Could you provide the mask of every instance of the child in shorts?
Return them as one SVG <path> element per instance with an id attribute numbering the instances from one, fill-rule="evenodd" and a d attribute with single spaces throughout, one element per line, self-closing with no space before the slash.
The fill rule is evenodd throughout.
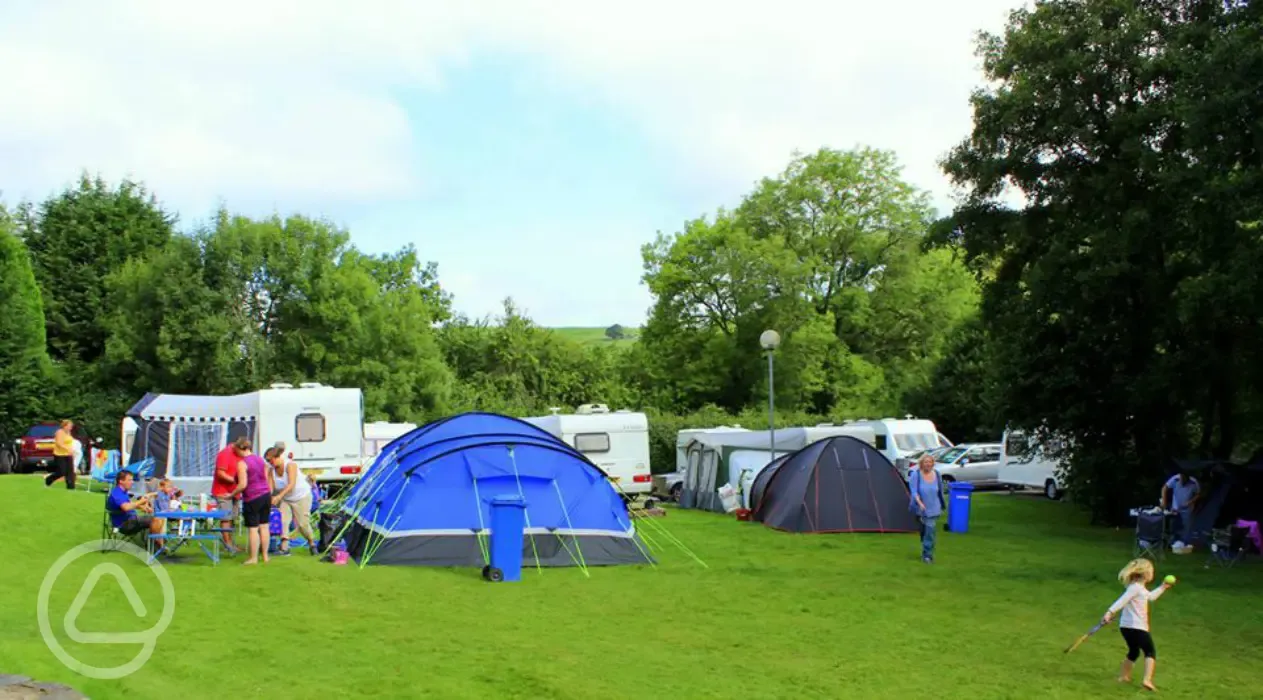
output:
<path id="1" fill-rule="evenodd" d="M 1113 603 L 1103 617 L 1102 622 L 1107 624 L 1117 613 L 1122 612 L 1119 622 L 1120 631 L 1128 647 L 1128 653 L 1121 665 L 1118 681 L 1131 683 L 1132 668 L 1142 652 L 1145 657 L 1143 687 L 1151 691 L 1156 690 L 1152 682 L 1156 665 L 1156 653 L 1149 627 L 1149 603 L 1159 598 L 1172 585 L 1165 582 L 1151 592 L 1146 586 L 1154 579 L 1154 568 L 1151 560 L 1140 558 L 1128 563 L 1118 574 L 1119 581 L 1127 587 L 1122 596 Z"/>

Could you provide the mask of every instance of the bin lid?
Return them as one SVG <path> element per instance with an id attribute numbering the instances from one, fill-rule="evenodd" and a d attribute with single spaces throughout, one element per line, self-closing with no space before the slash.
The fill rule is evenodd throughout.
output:
<path id="1" fill-rule="evenodd" d="M 492 499 L 491 504 L 495 506 L 514 507 L 525 508 L 527 504 L 521 496 L 516 494 L 498 495 Z"/>
<path id="2" fill-rule="evenodd" d="M 948 484 L 949 490 L 954 491 L 970 491 L 974 490 L 974 486 L 972 483 L 964 482 L 959 482 L 953 481 Z"/>

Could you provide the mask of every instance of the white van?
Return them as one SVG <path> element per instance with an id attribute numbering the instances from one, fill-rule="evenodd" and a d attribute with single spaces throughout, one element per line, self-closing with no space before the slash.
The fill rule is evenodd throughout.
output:
<path id="1" fill-rule="evenodd" d="M 579 407 L 575 414 L 561 414 L 558 409 L 550 416 L 529 417 L 522 419 L 543 429 L 575 448 L 603 470 L 617 489 L 631 501 L 652 492 L 648 417 L 643 413 L 620 410 L 611 412 L 605 404 L 586 404 Z"/>
<path id="2" fill-rule="evenodd" d="M 342 482 L 357 479 L 362 472 L 363 396 L 359 388 L 338 388 L 305 382 L 298 387 L 278 382 L 269 388 L 247 394 L 228 396 L 207 396 L 148 394 L 128 411 L 122 423 L 122 445 L 132 447 L 123 460 L 129 462 L 153 456 L 156 474 L 171 477 L 185 493 L 195 494 L 209 491 L 214 468 L 214 456 L 225 444 L 238 437 L 251 438 L 259 454 L 277 442 L 285 442 L 287 455 L 302 471 L 319 481 Z"/>
<path id="3" fill-rule="evenodd" d="M 1029 437 L 1023 430 L 1006 430 L 1003 436 L 1001 450 L 1000 465 L 997 478 L 999 483 L 1012 487 L 1040 488 L 1049 499 L 1058 499 L 1064 491 L 1064 484 L 1059 473 L 1062 465 L 1053 455 L 1063 447 L 1059 441 L 1046 446 Z"/>
<path id="4" fill-rule="evenodd" d="M 362 451 L 363 463 L 366 468 L 370 466 L 383 447 L 398 438 L 416 429 L 417 425 L 413 423 L 394 423 L 383 421 L 378 421 L 364 424 L 363 428 Z"/>
<path id="5" fill-rule="evenodd" d="M 874 447 L 893 463 L 898 465 L 898 460 L 907 458 L 922 451 L 939 447 L 952 446 L 952 442 L 939 432 L 932 420 L 909 418 L 904 419 L 886 418 L 875 420 L 862 419 L 845 424 L 868 426 L 873 430 L 875 438 Z"/>

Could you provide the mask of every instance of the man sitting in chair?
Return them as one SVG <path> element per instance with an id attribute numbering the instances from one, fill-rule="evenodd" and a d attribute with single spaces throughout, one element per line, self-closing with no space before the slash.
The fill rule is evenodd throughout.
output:
<path id="1" fill-rule="evenodd" d="M 153 518 L 152 498 L 154 494 L 149 494 L 134 500 L 128 495 L 133 483 L 133 473 L 123 470 L 116 477 L 116 484 L 108 496 L 106 506 L 113 527 L 123 534 L 129 536 L 134 535 L 146 529 L 152 534 L 160 534 L 164 532 L 165 522 L 163 518 Z"/>

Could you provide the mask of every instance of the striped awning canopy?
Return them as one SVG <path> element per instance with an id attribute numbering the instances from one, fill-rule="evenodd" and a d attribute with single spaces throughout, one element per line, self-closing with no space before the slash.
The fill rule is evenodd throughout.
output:
<path id="1" fill-rule="evenodd" d="M 126 416 L 139 420 L 171 422 L 224 423 L 256 421 L 258 412 L 258 393 L 224 396 L 177 395 L 148 393 L 127 411 Z"/>

